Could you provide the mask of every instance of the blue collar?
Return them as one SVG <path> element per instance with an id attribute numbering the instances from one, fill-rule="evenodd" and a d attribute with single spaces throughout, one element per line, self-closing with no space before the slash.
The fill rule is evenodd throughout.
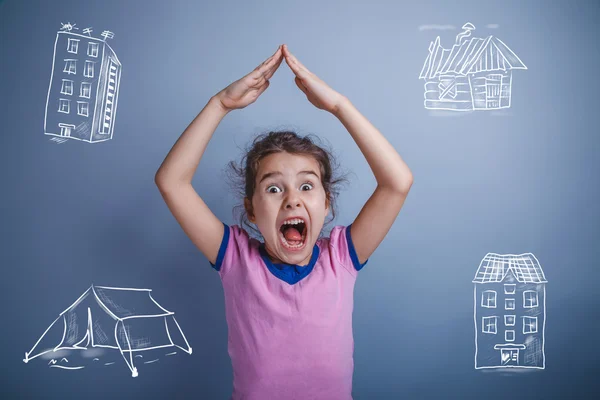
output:
<path id="1" fill-rule="evenodd" d="M 265 245 L 262 241 L 259 246 L 259 250 L 261 257 L 272 274 L 278 278 L 290 284 L 294 284 L 307 276 L 312 270 L 318 258 L 320 251 L 316 243 L 313 248 L 312 255 L 310 261 L 307 265 L 303 266 L 292 264 L 278 263 L 274 263 L 271 261 L 265 248 Z"/>

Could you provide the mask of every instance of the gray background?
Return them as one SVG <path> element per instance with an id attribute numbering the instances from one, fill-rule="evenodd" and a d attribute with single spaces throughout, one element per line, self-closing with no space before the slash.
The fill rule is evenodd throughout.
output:
<path id="1" fill-rule="evenodd" d="M 413 171 L 415 182 L 399 217 L 358 278 L 355 291 L 354 328 L 355 348 L 354 399 L 587 398 L 599 393 L 597 336 L 600 329 L 598 287 L 599 189 L 598 180 L 600 141 L 597 127 L 599 2 L 491 1 L 368 2 L 193 1 L 6 1 L 0 3 L 0 79 L 2 135 L 2 301 L 5 311 L 0 335 L 3 351 L 1 392 L 4 398 L 228 398 L 232 390 L 223 294 L 219 277 L 177 224 L 153 183 L 155 172 L 177 138 L 213 94 L 252 70 L 284 43 L 312 71 L 347 98 L 386 136 Z M 195 352 L 190 356 L 181 354 L 168 365 L 157 363 L 139 367 L 140 376 L 133 379 L 124 363 L 104 372 L 51 370 L 42 359 L 25 364 L 21 361 L 44 329 L 90 285 L 152 288 L 156 300 L 175 313 Z M 302 134 L 315 133 L 333 145 L 343 166 L 356 174 L 339 198 L 340 213 L 332 225 L 351 223 L 376 187 L 374 176 L 351 136 L 335 117 L 312 106 L 293 81 L 293 74 L 284 61 L 268 89 L 252 106 L 228 114 L 216 130 L 192 183 L 219 219 L 233 225 L 232 207 L 237 204 L 221 174 L 228 161 L 241 159 L 241 149 L 256 133 L 288 127 Z M 474 370 L 473 277 L 485 253 L 535 253 L 547 277 L 546 370 L 524 373 L 488 372 Z M 42 132 L 55 35 L 62 21 L 116 33 L 110 43 L 124 65 L 113 140 L 98 145 L 72 140 L 58 146 Z M 521 59 L 529 70 L 513 72 L 512 108 L 505 112 L 438 115 L 423 108 L 423 81 L 417 79 L 431 42 L 440 34 L 443 47 L 449 47 L 465 22 L 476 25 L 474 36 L 498 35 Z M 454 25 L 455 30 L 418 30 L 424 24 Z"/>

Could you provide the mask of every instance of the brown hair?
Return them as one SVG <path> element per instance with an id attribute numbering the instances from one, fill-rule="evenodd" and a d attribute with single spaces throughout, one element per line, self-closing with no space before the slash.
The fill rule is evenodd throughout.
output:
<path id="1" fill-rule="evenodd" d="M 273 153 L 286 152 L 293 154 L 311 156 L 319 163 L 321 180 L 326 196 L 329 201 L 331 213 L 331 219 L 325 222 L 324 226 L 330 223 L 336 217 L 336 199 L 339 193 L 338 185 L 346 181 L 346 174 L 336 178 L 332 175 L 338 168 L 337 162 L 332 152 L 316 144 L 311 138 L 311 135 L 318 139 L 315 135 L 309 134 L 303 137 L 299 136 L 295 132 L 287 130 L 273 131 L 256 136 L 245 152 L 239 167 L 233 160 L 227 164 L 232 174 L 228 174 L 237 196 L 243 201 L 234 207 L 234 211 L 242 209 L 239 221 L 240 227 L 244 225 L 263 239 L 259 230 L 254 228 L 250 223 L 243 202 L 245 197 L 251 200 L 255 191 L 256 179 L 260 161 L 265 157 Z M 321 231 L 319 238 L 323 235 Z"/>

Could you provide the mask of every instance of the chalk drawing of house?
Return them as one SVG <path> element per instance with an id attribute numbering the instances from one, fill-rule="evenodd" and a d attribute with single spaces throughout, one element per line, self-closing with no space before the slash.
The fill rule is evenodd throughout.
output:
<path id="1" fill-rule="evenodd" d="M 139 375 L 134 362 L 137 353 L 166 348 L 179 349 L 188 354 L 192 354 L 192 349 L 187 340 L 172 311 L 166 309 L 156 302 L 151 293 L 152 289 L 123 288 L 98 286 L 92 285 L 72 304 L 53 321 L 29 351 L 25 353 L 24 363 L 48 353 L 56 353 L 62 350 L 83 351 L 93 348 L 109 349 L 106 351 L 118 351 L 135 378 Z M 68 369 L 79 369 L 83 366 L 62 367 Z M 52 367 L 61 367 L 55 363 Z"/>
<path id="2" fill-rule="evenodd" d="M 114 38 L 114 33 L 105 30 L 101 35 L 103 39 L 91 37 L 91 28 L 84 29 L 82 35 L 72 31 L 78 28 L 68 22 L 57 32 L 54 48 L 54 52 L 44 120 L 44 134 L 52 136 L 58 141 L 65 141 L 69 138 L 94 143 L 112 139 L 113 135 L 122 66 L 116 54 L 106 41 L 107 38 Z"/>
<path id="3" fill-rule="evenodd" d="M 502 255 L 494 253 L 489 253 L 482 259 L 474 279 L 475 369 L 508 367 L 545 369 L 546 288 L 547 281 L 536 257 L 531 253 Z"/>
<path id="4" fill-rule="evenodd" d="M 528 69 L 515 53 L 497 37 L 491 35 L 485 38 L 470 37 L 472 32 L 475 28 L 470 22 L 462 26 L 464 30 L 456 36 L 454 45 L 449 49 L 444 49 L 440 44 L 439 35 L 429 46 L 429 52 L 418 79 L 425 79 L 424 105 L 426 109 L 459 111 L 482 110 L 495 110 L 510 107 L 512 91 L 512 69 Z"/>

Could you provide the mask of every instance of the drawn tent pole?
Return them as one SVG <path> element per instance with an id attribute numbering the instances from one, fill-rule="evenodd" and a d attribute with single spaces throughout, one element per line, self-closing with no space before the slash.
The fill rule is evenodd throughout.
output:
<path id="1" fill-rule="evenodd" d="M 190 355 L 193 351 L 172 312 L 164 308 L 152 298 L 151 289 L 118 288 L 92 285 L 70 306 L 61 313 L 49 326 L 29 351 L 25 353 L 25 363 L 44 354 L 61 350 L 83 350 L 97 347 L 118 350 L 134 377 L 139 375 L 134 363 L 133 353 L 143 351 L 169 347 L 177 347 Z"/>

